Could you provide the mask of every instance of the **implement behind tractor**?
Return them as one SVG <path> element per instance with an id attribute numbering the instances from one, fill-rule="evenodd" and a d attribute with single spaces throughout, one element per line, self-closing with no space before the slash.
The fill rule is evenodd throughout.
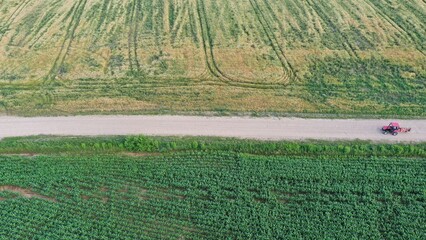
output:
<path id="1" fill-rule="evenodd" d="M 404 128 L 400 127 L 399 123 L 395 122 L 391 122 L 388 126 L 383 126 L 382 129 L 383 134 L 387 134 L 391 133 L 394 136 L 398 135 L 398 133 L 403 133 L 412 131 L 411 130 L 411 128 Z"/>

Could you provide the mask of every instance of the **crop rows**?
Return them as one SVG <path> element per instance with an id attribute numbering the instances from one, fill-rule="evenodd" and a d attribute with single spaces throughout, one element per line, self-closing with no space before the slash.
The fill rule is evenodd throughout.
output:
<path id="1" fill-rule="evenodd" d="M 6 237 L 68 238 L 163 239 L 189 238 L 194 239 L 243 238 L 309 237 L 324 238 L 407 238 L 424 237 L 424 208 L 426 204 L 424 172 L 425 165 L 423 159 L 363 158 L 348 158 L 342 159 L 328 158 L 245 156 L 233 153 L 219 152 L 188 152 L 179 154 L 144 157 L 130 157 L 106 155 L 78 156 L 68 156 L 0 157 L 0 166 L 4 173 L 0 178 L 0 233 Z M 38 196 L 29 198 L 21 193 L 24 189 Z"/>

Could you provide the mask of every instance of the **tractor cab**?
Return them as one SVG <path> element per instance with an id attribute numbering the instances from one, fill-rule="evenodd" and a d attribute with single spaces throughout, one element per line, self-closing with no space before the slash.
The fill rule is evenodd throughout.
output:
<path id="1" fill-rule="evenodd" d="M 390 130 L 394 131 L 400 129 L 400 127 L 399 123 L 395 122 L 391 122 L 388 127 L 389 127 Z"/>

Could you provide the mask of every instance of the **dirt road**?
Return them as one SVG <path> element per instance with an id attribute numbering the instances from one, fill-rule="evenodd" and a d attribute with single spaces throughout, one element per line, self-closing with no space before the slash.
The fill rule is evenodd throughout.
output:
<path id="1" fill-rule="evenodd" d="M 237 117 L 203 117 L 181 116 L 79 116 L 75 117 L 41 117 L 31 118 L 9 117 L 0 117 L 0 138 L 15 136 L 44 135 L 124 135 L 135 134 L 160 135 L 216 136 L 274 140 L 285 139 L 298 139 L 351 140 L 356 139 L 380 141 L 420 142 L 426 140 L 426 120 L 399 120 L 400 124 L 404 127 L 412 127 L 412 132 L 395 136 L 381 134 L 380 127 L 387 124 L 392 120 L 361 120 L 347 119 L 343 120 L 286 118 L 259 118 Z"/>

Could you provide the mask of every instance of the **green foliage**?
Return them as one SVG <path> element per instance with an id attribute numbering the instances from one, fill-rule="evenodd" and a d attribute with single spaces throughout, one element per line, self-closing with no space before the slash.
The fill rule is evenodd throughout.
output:
<path id="1" fill-rule="evenodd" d="M 198 143 L 197 141 L 193 141 L 191 145 L 191 148 L 194 149 L 198 149 L 199 144 Z"/>
<path id="2" fill-rule="evenodd" d="M 202 150 L 205 151 L 227 151 L 241 153 L 268 155 L 299 156 L 372 156 L 426 157 L 426 143 L 410 144 L 395 144 L 373 143 L 363 141 L 343 142 L 310 141 L 304 142 L 278 141 L 266 141 L 244 140 L 228 138 L 178 137 L 154 137 L 142 136 L 116 137 L 98 137 L 94 138 L 84 137 L 58 137 L 44 136 L 20 138 L 7 138 L 0 141 L 0 153 L 55 153 L 59 152 L 66 153 L 89 153 L 93 151 L 101 153 L 111 153 L 127 151 L 134 152 L 168 152 Z"/>
<path id="3" fill-rule="evenodd" d="M 345 146 L 344 148 L 344 152 L 343 150 L 344 154 L 348 154 L 352 151 L 351 150 L 350 146 Z"/>
<path id="4" fill-rule="evenodd" d="M 384 107 L 385 111 L 389 111 L 404 115 L 409 115 L 414 114 L 421 115 L 426 112 L 425 105 L 420 106 L 413 112 L 407 110 L 406 106 L 411 105 L 416 105 L 426 102 L 426 93 L 425 82 L 426 74 L 425 72 L 407 65 L 397 64 L 384 59 L 374 58 L 360 60 L 360 59 L 327 58 L 325 61 L 317 61 L 313 64 L 307 77 L 309 91 L 320 101 L 325 102 L 331 99 L 346 99 L 352 101 L 366 101 L 379 103 Z M 366 114 L 374 114 L 377 110 L 364 107 L 350 110 Z M 409 73 L 412 77 L 405 76 Z"/>
<path id="5" fill-rule="evenodd" d="M 128 157 L 121 155 L 74 155 L 70 156 L 58 155 L 25 157 L 21 156 L 0 156 L 0 188 L 7 186 L 7 191 L 0 191 L 0 228 L 1 238 L 8 239 L 281 239 L 426 239 L 425 201 L 425 158 L 347 157 L 327 157 L 257 156 L 221 151 L 202 152 L 189 151 L 184 153 L 155 156 Z M 142 137 L 126 138 L 131 145 L 150 142 Z M 322 146 L 310 144 L 305 147 L 311 151 L 324 151 Z M 286 145 L 286 149 L 297 149 L 294 144 Z M 100 148 L 109 144 L 97 144 Z M 347 146 L 341 146 L 344 152 Z M 189 140 L 190 145 L 196 141 Z M 275 150 L 280 148 L 278 143 Z"/>
<path id="6" fill-rule="evenodd" d="M 127 150 L 132 151 L 150 152 L 159 151 L 159 141 L 155 140 L 155 139 L 144 136 L 134 136 L 126 138 L 124 145 Z"/>

